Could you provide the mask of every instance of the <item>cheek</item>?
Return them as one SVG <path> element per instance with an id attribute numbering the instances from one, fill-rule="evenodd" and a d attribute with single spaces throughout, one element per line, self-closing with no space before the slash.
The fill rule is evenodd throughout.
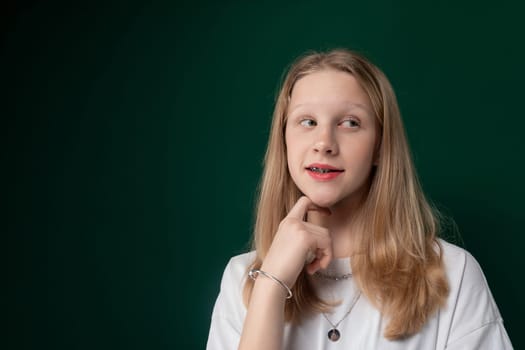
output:
<path id="1" fill-rule="evenodd" d="M 287 164 L 289 173 L 294 181 L 297 182 L 300 177 L 303 167 L 305 159 L 304 158 L 304 153 L 302 150 L 301 145 L 296 142 L 292 142 L 291 144 L 287 145 L 286 153 L 287 157 Z"/>
<path id="2" fill-rule="evenodd" d="M 356 162 L 357 162 L 362 166 L 366 168 L 373 163 L 375 151 L 375 140 L 368 140 L 365 142 L 361 142 L 357 143 L 352 146 L 350 146 L 352 150 L 352 154 L 351 158 Z"/>
<path id="3" fill-rule="evenodd" d="M 297 169 L 300 163 L 300 158 L 298 154 L 297 150 L 294 146 L 296 145 L 290 145 L 289 147 L 288 145 L 286 152 L 288 168 L 291 174 L 292 174 L 297 171 Z"/>
<path id="4" fill-rule="evenodd" d="M 288 159 L 288 163 L 292 165 L 296 164 L 300 159 L 302 151 L 300 151 L 304 148 L 301 144 L 300 138 L 292 136 L 287 133 L 285 139 L 287 159 Z"/>
<path id="5" fill-rule="evenodd" d="M 290 152 L 290 147 L 293 147 L 293 143 L 292 145 L 289 141 L 290 139 L 289 130 L 287 126 L 284 133 L 284 143 L 285 145 L 286 155 L 288 163 L 289 164 L 290 155 L 291 151 Z"/>
<path id="6" fill-rule="evenodd" d="M 294 145 L 289 142 L 288 139 L 288 133 L 286 133 L 285 136 L 285 145 L 286 155 L 286 159 L 288 170 L 290 174 L 293 174 L 294 152 L 293 147 Z"/>

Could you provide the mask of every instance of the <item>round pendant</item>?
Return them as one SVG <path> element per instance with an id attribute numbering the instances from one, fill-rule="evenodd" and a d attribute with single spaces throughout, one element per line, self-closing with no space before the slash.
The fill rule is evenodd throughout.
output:
<path id="1" fill-rule="evenodd" d="M 338 341 L 340 338 L 340 333 L 336 328 L 332 329 L 328 332 L 328 336 L 329 340 L 333 341 L 334 342 Z"/>

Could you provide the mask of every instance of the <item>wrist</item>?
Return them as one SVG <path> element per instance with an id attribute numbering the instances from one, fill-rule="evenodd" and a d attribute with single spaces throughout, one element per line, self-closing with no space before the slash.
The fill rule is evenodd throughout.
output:
<path id="1" fill-rule="evenodd" d="M 284 282 L 273 274 L 261 269 L 253 269 L 249 271 L 249 277 L 255 281 L 255 286 L 257 286 L 257 282 L 263 282 L 270 290 L 274 290 L 278 289 L 285 295 L 286 299 L 290 299 L 293 295 L 290 287 Z M 261 285 L 261 283 L 258 284 Z"/>

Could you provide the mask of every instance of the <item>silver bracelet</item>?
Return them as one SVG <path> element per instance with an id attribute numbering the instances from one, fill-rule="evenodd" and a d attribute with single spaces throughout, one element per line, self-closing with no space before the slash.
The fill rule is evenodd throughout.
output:
<path id="1" fill-rule="evenodd" d="M 249 277 L 253 280 L 255 280 L 259 274 L 261 274 L 270 279 L 281 285 L 287 292 L 288 294 L 286 298 L 286 299 L 290 299 L 293 295 L 291 289 L 283 282 L 272 275 L 264 271 L 257 269 L 253 269 L 249 271 Z"/>

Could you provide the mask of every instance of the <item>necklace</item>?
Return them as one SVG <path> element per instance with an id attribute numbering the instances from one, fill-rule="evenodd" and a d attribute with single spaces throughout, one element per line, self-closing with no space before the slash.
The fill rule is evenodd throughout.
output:
<path id="1" fill-rule="evenodd" d="M 314 275 L 319 278 L 321 278 L 335 281 L 346 280 L 352 276 L 352 273 L 349 273 L 341 275 L 334 275 L 321 273 L 320 271 L 316 271 Z"/>
<path id="2" fill-rule="evenodd" d="M 328 322 L 329 322 L 332 327 L 333 328 L 329 330 L 327 334 L 329 341 L 330 339 L 333 343 L 339 340 L 341 335 L 340 331 L 337 328 L 342 321 L 349 315 L 360 296 L 361 292 L 358 292 L 352 301 L 349 309 L 341 319 L 336 323 L 335 324 L 331 322 L 324 312 L 323 315 Z"/>

